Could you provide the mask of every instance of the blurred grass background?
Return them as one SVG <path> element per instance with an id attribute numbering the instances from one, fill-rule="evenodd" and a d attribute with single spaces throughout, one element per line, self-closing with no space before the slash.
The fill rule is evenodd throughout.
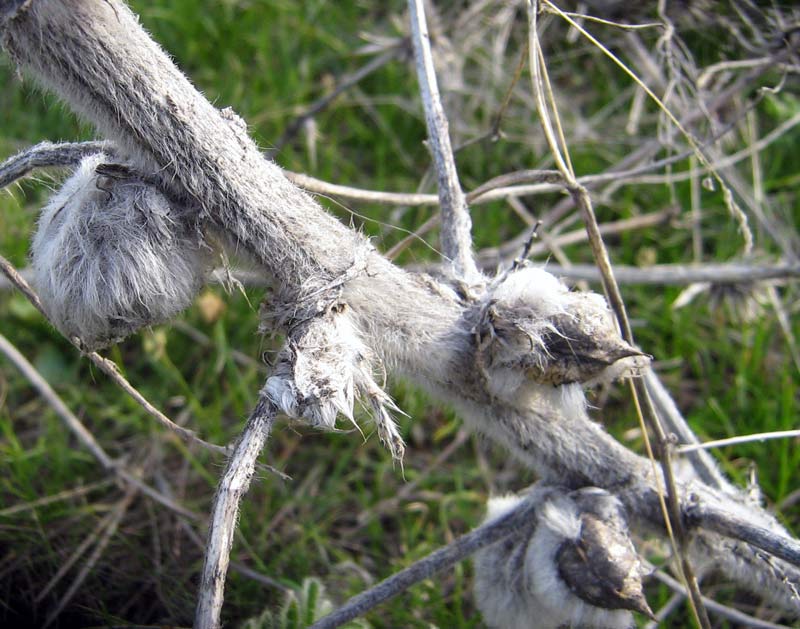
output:
<path id="1" fill-rule="evenodd" d="M 287 588 L 305 591 L 304 603 L 285 610 L 285 626 L 300 626 L 322 583 L 329 598 L 337 604 L 478 524 L 489 493 L 523 488 L 535 478 L 480 439 L 466 435 L 454 413 L 401 382 L 393 382 L 392 393 L 411 418 L 401 422 L 408 447 L 402 472 L 374 436 L 363 443 L 358 433 L 324 434 L 281 422 L 261 458 L 292 476 L 290 483 L 262 475 L 245 498 L 233 560 L 277 581 L 272 587 L 234 571 L 229 574 L 224 612 L 227 625 L 282 626 L 262 613 L 280 614 Z M 304 108 L 373 57 L 355 53 L 365 42 L 404 36 L 404 3 L 257 0 L 214 2 L 132 2 L 143 23 L 212 103 L 235 108 L 263 149 L 269 149 Z M 45 585 L 117 505 L 123 493 L 68 433 L 58 418 L 8 361 L 0 358 L 0 625 L 39 626 L 66 594 L 86 561 L 86 554 L 43 596 Z M 772 308 L 746 321 L 700 298 L 678 311 L 671 307 L 681 288 L 626 285 L 623 290 L 639 344 L 656 358 L 659 371 L 700 438 L 707 439 L 798 427 L 798 371 Z M 259 289 L 243 295 L 209 287 L 177 326 L 162 326 L 129 339 L 108 351 L 142 393 L 172 417 L 216 444 L 236 437 L 263 381 L 263 358 L 277 343 L 257 335 Z M 0 291 L 0 329 L 35 365 L 111 455 L 146 470 L 147 480 L 201 515 L 207 513 L 223 463 L 220 457 L 184 444 L 161 429 L 61 338 L 18 293 Z M 273 155 L 281 166 L 336 183 L 381 190 L 432 191 L 424 126 L 413 67 L 402 55 L 348 90 Z M 54 626 L 189 625 L 202 553 L 188 529 L 203 538 L 204 530 L 140 496 L 131 503 L 112 539 Z M 641 126 L 633 135 L 624 131 L 634 92 L 627 77 L 583 41 L 567 42 L 564 27 L 554 22 L 545 40 L 556 90 L 564 95 L 564 118 L 576 172 L 599 173 L 658 133 L 658 111 L 647 103 Z M 691 192 L 689 184 L 625 186 L 597 203 L 601 222 L 674 207 L 680 214 L 670 223 L 608 238 L 612 260 L 618 264 L 687 263 L 692 261 Z M 450 59 L 452 74 L 441 77 L 456 146 L 489 129 L 517 63 L 526 25 L 521 11 L 499 58 L 488 42 L 475 42 L 473 56 Z M 18 78 L 6 55 L 0 58 L 0 157 L 42 140 L 90 139 L 94 133 L 53 98 Z M 482 627 L 470 595 L 470 564 L 463 564 L 437 579 L 426 581 L 366 616 L 373 627 Z M 515 94 L 502 125 L 505 137 L 496 142 L 477 142 L 458 153 L 458 165 L 465 190 L 506 171 L 550 165 L 530 102 Z M 725 471 L 742 484 L 755 469 L 769 505 L 780 505 L 783 521 L 797 534 L 800 450 L 795 439 L 729 447 L 717 453 Z M 795 239 L 800 219 L 796 162 L 798 134 L 793 130 L 760 153 L 760 188 L 777 222 Z M 37 211 L 59 180 L 39 173 L 0 195 L 0 252 L 23 268 Z M 435 208 L 393 208 L 320 199 L 337 215 L 373 236 L 377 247 L 387 250 L 432 214 Z M 718 191 L 702 191 L 703 261 L 726 261 L 740 254 L 742 242 Z M 633 408 L 621 387 L 591 393 L 597 419 L 631 448 L 642 449 Z M 473 208 L 476 248 L 496 246 L 525 231 L 525 222 L 505 204 L 498 202 Z M 800 102 L 790 86 L 761 100 L 750 118 L 764 134 L 800 111 Z M 712 30 L 687 32 L 685 40 L 700 68 L 737 53 Z M 796 285 L 777 286 L 795 338 L 800 334 Z M 526 198 L 527 209 L 538 218 L 562 200 L 561 194 Z M 777 259 L 782 251 L 752 220 L 761 259 Z M 432 249 L 416 241 L 399 259 L 404 264 L 436 260 Z M 769 68 L 737 98 L 751 97 L 758 86 L 778 84 L 781 73 Z M 592 261 L 586 245 L 565 246 L 564 253 L 572 262 Z M 737 129 L 724 142 L 730 154 L 752 141 Z M 647 591 L 654 610 L 670 595 L 656 587 Z M 706 592 L 724 602 L 733 596 L 720 584 Z M 593 26 L 597 33 L 612 40 L 623 36 L 611 27 Z M 679 611 L 667 626 L 688 627 L 688 615 Z M 442 15 L 443 22 L 468 8 L 457 3 Z M 30 503 L 63 492 L 63 498 L 38 507 Z M 750 182 L 751 162 L 744 160 L 737 171 Z M 743 609 L 756 602 L 737 596 Z M 435 248 L 436 232 L 424 236 Z"/>

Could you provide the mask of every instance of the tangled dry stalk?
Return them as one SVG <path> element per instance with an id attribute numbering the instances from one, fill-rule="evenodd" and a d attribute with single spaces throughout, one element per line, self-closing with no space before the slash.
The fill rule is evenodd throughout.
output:
<path id="1" fill-rule="evenodd" d="M 737 191 L 735 179 L 720 175 L 726 164 L 711 142 L 701 142 L 688 132 L 692 123 L 725 104 L 759 64 L 706 68 L 696 84 L 720 81 L 702 110 L 672 113 L 672 98 L 663 97 L 664 136 L 642 146 L 609 174 L 581 179 L 575 174 L 548 72 L 540 19 L 563 18 L 577 33 L 587 35 L 580 19 L 549 3 L 528 3 L 528 50 L 533 99 L 556 170 L 539 170 L 498 177 L 465 196 L 459 182 L 438 82 L 423 3 L 410 0 L 411 34 L 438 184 L 445 263 L 437 275 L 405 271 L 390 263 L 365 238 L 333 219 L 260 153 L 233 112 L 217 110 L 199 94 L 139 25 L 127 7 L 113 0 L 7 1 L 0 3 L 4 46 L 14 60 L 98 127 L 106 144 L 41 146 L 0 167 L 3 186 L 33 167 L 72 164 L 102 148 L 110 156 L 88 176 L 87 190 L 104 202 L 114 198 L 115 186 L 151 187 L 180 210 L 175 229 L 194 230 L 210 243 L 237 243 L 259 264 L 261 279 L 273 287 L 262 326 L 285 333 L 286 342 L 224 472 L 212 513 L 194 626 L 219 627 L 227 568 L 239 506 L 276 416 L 283 415 L 332 429 L 338 414 L 352 421 L 356 400 L 370 409 L 378 435 L 400 462 L 405 448 L 394 421 L 399 410 L 378 383 L 381 368 L 406 377 L 455 406 L 468 424 L 502 446 L 539 475 L 540 483 L 519 506 L 364 594 L 317 625 L 335 627 L 397 592 L 480 549 L 559 529 L 546 514 L 561 503 L 574 526 L 554 555 L 530 560 L 553 563 L 564 575 L 564 547 L 577 543 L 596 559 L 613 532 L 627 549 L 630 534 L 668 536 L 673 542 L 699 625 L 710 626 L 695 574 L 717 569 L 744 588 L 761 594 L 791 616 L 800 613 L 800 545 L 760 506 L 728 483 L 702 449 L 687 455 L 690 472 L 673 472 L 670 433 L 689 445 L 697 441 L 635 343 L 591 201 L 666 164 L 639 165 L 683 132 L 691 153 L 724 190 L 730 212 L 741 226 L 746 253 L 752 245 L 747 216 L 753 215 L 784 249 L 785 263 L 752 271 L 761 277 L 797 275 L 796 248 L 753 198 Z M 622 333 L 620 337 L 601 298 L 588 292 L 570 292 L 548 272 L 524 266 L 533 243 L 528 242 L 521 260 L 497 250 L 511 264 L 491 279 L 478 270 L 482 252 L 473 255 L 468 204 L 493 193 L 525 214 L 518 197 L 550 190 L 568 192 L 549 217 L 552 225 L 571 207 L 579 207 L 607 297 Z M 587 416 L 582 388 L 589 382 L 634 371 L 631 388 L 653 435 L 655 452 L 645 459 L 619 444 Z M 661 7 L 666 77 L 646 63 L 649 83 L 678 100 L 689 99 L 683 77 L 688 63 L 675 39 L 671 16 Z M 585 616 L 554 619 L 553 623 L 611 623 L 603 609 L 649 611 L 637 597 L 595 592 L 585 583 L 570 582 L 570 593 L 588 605 Z M 607 493 L 617 515 L 605 522 L 600 507 L 584 507 L 576 492 L 586 488 Z M 796 71 L 791 33 L 770 48 L 770 61 Z M 459 64 L 434 10 L 428 6 L 442 63 Z M 525 588 L 507 595 L 524 610 L 559 603 L 537 600 Z M 37 304 L 37 297 L 20 275 L 4 263 L 5 274 Z M 642 579 L 641 561 L 626 558 L 625 578 Z M 371 196 L 401 203 L 431 203 L 425 195 L 397 198 L 377 193 Z M 133 477 L 105 457 L 101 462 L 127 482 Z M 642 52 L 635 29 L 625 33 L 633 50 Z M 746 74 L 723 83 L 718 76 L 741 68 Z M 346 196 L 347 190 L 319 184 L 317 189 Z M 486 3 L 477 3 L 459 19 L 465 22 Z M 81 303 L 59 304 L 61 317 Z M 591 542 L 588 521 L 601 527 Z M 627 612 L 613 612 L 623 624 L 631 621 Z M 97 182 L 112 173 L 116 183 Z M 605 555 L 601 562 L 622 569 Z"/>

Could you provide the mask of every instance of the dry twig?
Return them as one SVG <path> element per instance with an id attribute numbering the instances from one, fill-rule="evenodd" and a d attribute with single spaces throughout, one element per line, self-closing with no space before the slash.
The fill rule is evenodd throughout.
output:
<path id="1" fill-rule="evenodd" d="M 43 626 L 47 627 L 57 620 L 58 616 L 69 603 L 80 587 L 92 569 L 96 565 L 118 528 L 128 508 L 138 492 L 138 488 L 131 485 L 110 514 L 98 539 L 94 549 L 85 562 L 65 593 L 61 597 L 58 604 L 49 614 Z"/>
<path id="2" fill-rule="evenodd" d="M 424 107 L 430 145 L 437 174 L 440 209 L 442 218 L 442 251 L 453 267 L 453 272 L 456 277 L 468 283 L 481 283 L 481 276 L 477 269 L 472 253 L 471 224 L 466 200 L 460 185 L 449 137 L 448 123 L 439 95 L 424 8 L 422 0 L 409 0 L 408 4 L 410 13 L 412 36 L 421 96 Z"/>
<path id="3" fill-rule="evenodd" d="M 116 475 L 123 481 L 160 503 L 169 509 L 192 520 L 199 520 L 200 516 L 173 501 L 145 483 L 136 475 L 114 461 L 103 449 L 91 433 L 70 410 L 48 383 L 19 351 L 0 333 L 0 350 L 22 373 L 65 423 L 68 428 L 106 470 Z"/>
<path id="4" fill-rule="evenodd" d="M 593 255 L 602 276 L 604 291 L 621 330 L 622 336 L 631 346 L 635 344 L 622 297 L 615 279 L 609 257 L 601 236 L 588 191 L 577 183 L 558 115 L 537 33 L 538 2 L 531 1 L 528 8 L 529 24 L 529 49 L 531 53 L 531 77 L 541 123 L 568 190 L 582 213 Z M 681 572 L 686 582 L 696 620 L 705 629 L 710 629 L 710 622 L 703 604 L 700 590 L 688 557 L 688 538 L 683 526 L 676 481 L 672 469 L 666 435 L 644 384 L 640 381 L 631 382 L 631 388 L 637 409 L 641 418 L 640 399 L 644 402 L 649 425 L 655 434 L 666 491 L 666 505 L 659 489 L 659 500 L 662 504 L 666 529 L 681 558 Z M 545 88 L 552 107 L 558 133 L 558 142 L 551 127 L 548 105 L 545 101 Z M 647 436 L 644 432 L 649 457 L 654 461 Z M 545 0 L 552 9 L 561 15 L 560 10 L 549 1 Z"/>
<path id="5" fill-rule="evenodd" d="M 668 285 L 678 286 L 704 282 L 716 284 L 731 284 L 793 279 L 800 278 L 800 263 L 788 263 L 768 265 L 733 263 L 709 263 L 694 265 L 684 265 L 674 264 L 639 267 L 615 265 L 614 272 L 617 282 L 621 284 Z M 573 280 L 598 281 L 602 279 L 596 266 L 577 264 L 566 267 L 553 264 L 546 268 L 555 275 Z M 605 225 L 601 225 L 599 230 L 603 233 Z"/>
<path id="6" fill-rule="evenodd" d="M 276 410 L 267 397 L 261 397 L 255 407 L 237 443 L 220 481 L 212 510 L 209 526 L 204 564 L 199 591 L 194 625 L 195 629 L 213 629 L 220 626 L 220 617 L 224 595 L 224 586 L 241 499 L 248 488 L 255 469 L 256 460 L 266 441 L 275 418 Z"/>

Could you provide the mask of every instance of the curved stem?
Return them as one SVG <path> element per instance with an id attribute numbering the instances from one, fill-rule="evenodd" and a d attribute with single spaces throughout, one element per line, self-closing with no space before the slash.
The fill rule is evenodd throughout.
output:
<path id="1" fill-rule="evenodd" d="M 256 461 L 267 439 L 276 414 L 274 405 L 263 395 L 252 412 L 221 478 L 214 501 L 208 533 L 204 563 L 199 591 L 194 625 L 195 629 L 215 629 L 220 626 L 220 618 L 224 595 L 224 586 L 241 500 L 249 487 L 255 468 Z"/>

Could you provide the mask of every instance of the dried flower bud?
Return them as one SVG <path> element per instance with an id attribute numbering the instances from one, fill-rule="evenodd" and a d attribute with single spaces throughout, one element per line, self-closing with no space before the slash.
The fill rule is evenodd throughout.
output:
<path id="1" fill-rule="evenodd" d="M 526 380 L 533 383 L 556 386 L 577 383 L 587 383 L 601 376 L 621 360 L 627 368 L 646 365 L 647 357 L 622 339 L 616 329 L 610 312 L 602 296 L 592 293 L 571 291 L 555 277 L 543 269 L 527 267 L 505 276 L 487 294 L 477 330 L 481 343 L 481 359 L 491 377 L 499 383 L 496 388 L 501 397 L 507 397 Z M 637 362 L 624 361 L 630 358 Z"/>
<path id="2" fill-rule="evenodd" d="M 519 532 L 500 542 L 482 549 L 475 556 L 475 595 L 477 604 L 488 626 L 509 629 L 580 627 L 587 629 L 629 629 L 635 625 L 631 610 L 653 617 L 642 593 L 641 579 L 645 572 L 629 538 L 629 533 L 619 501 L 602 489 L 586 488 L 570 492 L 562 488 L 539 485 L 526 497 L 513 495 L 489 500 L 487 520 L 499 518 L 527 499 L 537 503 L 535 521 L 529 530 Z"/>

